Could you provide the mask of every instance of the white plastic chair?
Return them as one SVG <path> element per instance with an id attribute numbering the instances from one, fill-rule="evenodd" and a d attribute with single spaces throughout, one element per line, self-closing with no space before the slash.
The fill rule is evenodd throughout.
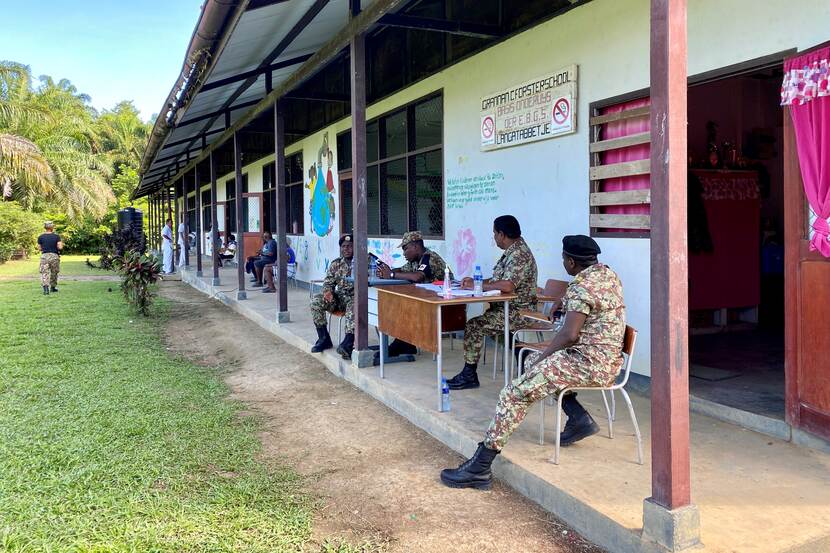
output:
<path id="1" fill-rule="evenodd" d="M 627 325 L 625 331 L 622 352 L 624 356 L 624 366 L 620 376 L 613 385 L 605 387 L 571 387 L 561 390 L 556 398 L 557 404 L 557 411 L 555 431 L 556 436 L 554 456 L 550 461 L 554 464 L 559 464 L 561 432 L 562 400 L 567 391 L 601 391 L 608 421 L 608 429 L 609 438 L 613 439 L 613 422 L 615 418 L 615 407 L 614 391 L 619 390 L 625 400 L 634 427 L 634 431 L 637 444 L 638 464 L 643 465 L 642 437 L 630 397 L 624 388 L 628 381 L 636 343 L 637 333 L 636 329 Z M 545 402 L 540 400 L 540 411 L 539 444 L 544 445 Z M 522 353 L 528 351 L 538 351 L 534 348 L 523 348 L 520 352 L 520 366 L 523 367 Z M 605 394 L 607 390 L 611 395 L 611 404 L 610 408 Z"/>

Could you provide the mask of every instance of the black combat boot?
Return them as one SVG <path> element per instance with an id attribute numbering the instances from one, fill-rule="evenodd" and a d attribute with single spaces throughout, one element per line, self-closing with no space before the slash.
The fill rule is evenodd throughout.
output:
<path id="1" fill-rule="evenodd" d="M 446 486 L 454 488 L 465 488 L 488 489 L 491 487 L 492 477 L 490 468 L 493 461 L 500 452 L 487 448 L 482 441 L 478 444 L 478 448 L 473 456 L 462 464 L 456 469 L 446 469 L 442 470 L 440 476 L 441 480 Z"/>
<path id="2" fill-rule="evenodd" d="M 337 352 L 344 358 L 342 359 L 350 360 L 351 358 L 354 345 L 354 333 L 347 333 L 338 347 Z"/>
<path id="3" fill-rule="evenodd" d="M 333 342 L 332 344 L 331 338 L 328 332 L 327 326 L 318 326 L 316 328 L 318 336 L 317 342 L 312 346 L 311 351 L 313 353 L 318 353 L 333 347 Z"/>
<path id="4" fill-rule="evenodd" d="M 394 357 L 402 355 L 409 354 L 413 355 L 417 353 L 417 347 L 412 344 L 406 342 L 398 339 L 395 339 L 388 347 L 388 357 Z"/>
<path id="5" fill-rule="evenodd" d="M 42 286 L 44 296 L 45 295 L 49 295 L 49 287 L 47 286 Z"/>
<path id="6" fill-rule="evenodd" d="M 58 288 L 55 286 L 53 286 L 50 288 L 51 292 L 58 292 Z"/>
<path id="7" fill-rule="evenodd" d="M 599 432 L 600 428 L 590 415 L 577 400 L 575 393 L 567 393 L 563 399 L 562 404 L 563 410 L 568 418 L 566 425 L 560 435 L 560 446 L 569 446 L 576 442 Z"/>
<path id="8" fill-rule="evenodd" d="M 458 390 L 478 388 L 480 386 L 477 374 L 477 364 L 465 363 L 464 367 L 461 372 L 447 381 L 449 388 L 453 390 Z"/>

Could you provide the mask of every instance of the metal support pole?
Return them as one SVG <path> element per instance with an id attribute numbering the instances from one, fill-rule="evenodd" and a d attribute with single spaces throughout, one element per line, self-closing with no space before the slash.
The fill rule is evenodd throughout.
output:
<path id="1" fill-rule="evenodd" d="M 212 256 L 212 285 L 217 286 L 220 284 L 219 273 L 219 263 L 218 230 L 217 207 L 217 195 L 216 168 L 214 160 L 213 152 L 210 152 L 209 157 L 210 182 L 211 200 L 211 210 L 212 230 L 210 239 L 212 240 L 211 246 Z"/>
<path id="2" fill-rule="evenodd" d="M 352 127 L 351 131 L 352 141 L 353 229 L 354 239 L 354 309 L 355 351 L 359 356 L 360 352 L 368 350 L 368 255 L 367 232 L 367 181 L 366 158 L 366 97 L 365 34 L 359 34 L 352 38 L 350 46 L 350 56 L 351 70 L 350 74 Z"/>
<path id="3" fill-rule="evenodd" d="M 235 189 L 236 207 L 235 211 L 236 225 L 238 238 L 237 243 L 237 269 L 238 283 L 237 300 L 243 300 L 247 298 L 245 287 L 245 265 L 246 259 L 244 247 L 243 203 L 245 199 L 243 198 L 241 149 L 239 132 L 234 132 L 233 138 L 234 154 L 235 178 Z"/>
<path id="4" fill-rule="evenodd" d="M 195 211 L 196 231 L 196 277 L 202 277 L 202 246 L 203 234 L 201 196 L 201 192 L 199 182 L 199 177 L 198 164 L 194 166 Z"/>
<path id="5" fill-rule="evenodd" d="M 651 335 L 652 497 L 644 502 L 644 535 L 672 552 L 699 544 L 699 514 L 691 504 L 690 485 L 688 358 L 687 169 L 687 55 L 686 0 L 651 0 L 651 50 L 650 54 L 651 96 L 650 124 L 651 132 Z"/>
<path id="6" fill-rule="evenodd" d="M 189 235 L 190 231 L 189 222 L 189 216 L 188 201 L 189 191 L 187 175 L 185 174 L 182 178 L 182 222 L 184 225 L 183 239 L 184 249 L 185 267 L 189 268 Z"/>
<path id="7" fill-rule="evenodd" d="M 284 129 L 284 118 L 282 114 L 283 103 L 278 100 L 274 105 L 273 111 L 274 117 L 275 167 L 274 183 L 275 191 L 276 215 L 278 273 L 276 281 L 277 291 L 277 322 L 289 322 L 290 318 L 288 308 L 287 285 L 287 244 L 286 231 L 287 227 L 286 189 L 284 146 L 285 146 Z"/>
<path id="8" fill-rule="evenodd" d="M 173 259 L 174 270 L 176 269 L 179 259 L 180 252 L 178 236 L 178 232 L 180 221 L 180 212 L 178 202 L 178 186 L 174 181 L 173 186 L 172 198 L 173 218 L 173 225 L 174 249 L 174 254 Z"/>

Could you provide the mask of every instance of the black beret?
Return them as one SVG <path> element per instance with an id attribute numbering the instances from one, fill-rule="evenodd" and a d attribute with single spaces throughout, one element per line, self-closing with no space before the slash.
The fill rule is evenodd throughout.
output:
<path id="1" fill-rule="evenodd" d="M 579 258 L 588 258 L 593 257 L 601 253 L 599 245 L 590 237 L 583 235 L 571 235 L 563 237 L 563 252 L 569 256 Z"/>
<path id="2" fill-rule="evenodd" d="M 352 242 L 353 238 L 351 234 L 345 234 L 339 238 L 339 245 L 342 246 L 344 242 Z"/>

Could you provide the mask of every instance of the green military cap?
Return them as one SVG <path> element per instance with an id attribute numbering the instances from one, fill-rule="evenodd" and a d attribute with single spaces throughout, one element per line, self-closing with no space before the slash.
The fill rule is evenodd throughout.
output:
<path id="1" fill-rule="evenodd" d="M 423 237 L 420 231 L 411 231 L 404 234 L 401 241 L 400 245 L 401 249 L 411 242 L 416 241 L 422 241 Z"/>

